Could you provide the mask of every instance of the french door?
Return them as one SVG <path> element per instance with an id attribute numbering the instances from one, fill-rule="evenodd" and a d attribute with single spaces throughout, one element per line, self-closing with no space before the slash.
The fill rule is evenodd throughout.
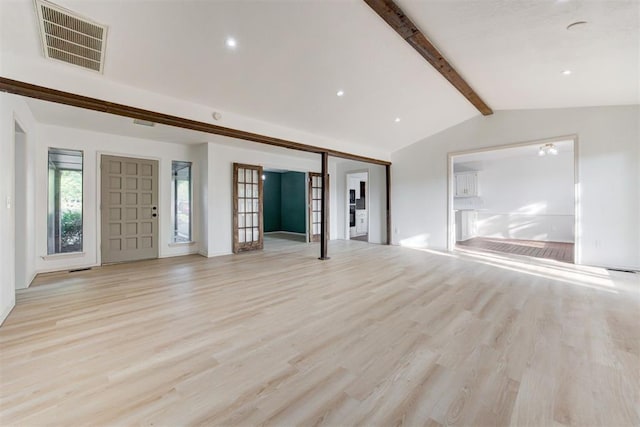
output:
<path id="1" fill-rule="evenodd" d="M 309 187 L 308 194 L 309 202 L 308 206 L 309 210 L 309 242 L 319 242 L 321 238 L 322 208 L 322 174 L 318 173 L 309 172 Z"/>
<path id="2" fill-rule="evenodd" d="M 263 184 L 262 180 L 263 168 L 260 166 L 233 163 L 233 252 L 236 253 L 254 250 L 263 249 Z"/>

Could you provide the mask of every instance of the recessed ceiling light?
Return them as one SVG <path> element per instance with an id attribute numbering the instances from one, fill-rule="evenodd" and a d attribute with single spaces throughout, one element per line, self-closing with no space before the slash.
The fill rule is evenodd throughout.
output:
<path id="1" fill-rule="evenodd" d="M 338 90 L 336 94 L 339 98 L 340 97 L 344 96 L 345 92 L 342 90 Z"/>
<path id="2" fill-rule="evenodd" d="M 396 117 L 394 121 L 396 123 L 400 122 L 401 119 L 398 117 Z"/>
<path id="3" fill-rule="evenodd" d="M 570 70 L 566 70 L 562 71 L 562 74 L 566 76 L 567 76 L 572 74 L 572 71 Z"/>
<path id="4" fill-rule="evenodd" d="M 235 49 L 237 46 L 237 42 L 235 38 L 231 37 L 227 37 L 225 41 L 226 46 L 231 49 Z"/>

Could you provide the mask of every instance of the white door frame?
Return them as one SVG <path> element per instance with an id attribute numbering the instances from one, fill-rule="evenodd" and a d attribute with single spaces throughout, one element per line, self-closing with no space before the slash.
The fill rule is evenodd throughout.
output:
<path id="1" fill-rule="evenodd" d="M 139 155 L 108 151 L 97 151 L 96 152 L 96 190 L 96 217 L 94 218 L 96 229 L 96 266 L 102 266 L 102 254 L 101 250 L 102 234 L 101 220 L 102 222 L 101 189 L 102 179 L 101 166 L 102 156 L 109 156 L 126 157 L 143 160 L 154 160 L 158 162 L 158 210 L 159 214 L 158 221 L 158 258 L 162 258 L 161 252 L 162 234 L 161 230 L 167 225 L 161 208 L 163 206 L 163 190 L 165 190 L 162 182 L 163 160 L 161 157 Z"/>
<path id="2" fill-rule="evenodd" d="M 580 198 L 579 163 L 579 141 L 577 133 L 572 135 L 560 136 L 551 138 L 480 148 L 460 151 L 450 152 L 447 155 L 447 250 L 451 252 L 455 251 L 455 216 L 453 213 L 453 203 L 455 188 L 455 184 L 453 168 L 453 162 L 454 158 L 462 155 L 492 151 L 500 150 L 504 149 L 545 144 L 569 140 L 573 141 L 574 173 L 574 264 L 581 264 L 581 253 L 580 249 L 581 245 Z"/>
<path id="3" fill-rule="evenodd" d="M 345 221 L 345 240 L 350 240 L 350 236 L 349 215 L 350 215 L 349 208 L 350 201 L 349 194 L 349 176 L 355 174 L 367 173 L 367 177 L 366 186 L 368 195 L 365 200 L 367 213 L 367 240 L 369 240 L 370 230 L 370 211 L 369 207 L 371 190 L 370 183 L 370 172 L 368 168 L 363 169 L 351 170 L 346 172 L 345 177 L 345 204 L 346 208 Z"/>

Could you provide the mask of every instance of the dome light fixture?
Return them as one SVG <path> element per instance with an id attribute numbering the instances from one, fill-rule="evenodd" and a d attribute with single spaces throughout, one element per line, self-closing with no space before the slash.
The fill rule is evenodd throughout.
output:
<path id="1" fill-rule="evenodd" d="M 538 153 L 539 156 L 553 155 L 557 155 L 558 154 L 558 150 L 557 149 L 553 143 L 547 143 L 540 147 Z"/>

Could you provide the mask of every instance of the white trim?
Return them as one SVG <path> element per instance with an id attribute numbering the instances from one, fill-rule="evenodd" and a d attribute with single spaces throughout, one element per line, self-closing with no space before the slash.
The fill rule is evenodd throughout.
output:
<path id="1" fill-rule="evenodd" d="M 185 256 L 196 255 L 203 255 L 196 250 L 192 250 L 184 253 L 172 254 L 167 254 L 157 257 L 159 258 L 153 258 L 145 260 L 147 261 L 157 259 L 163 259 L 179 257 Z M 122 263 L 126 263 L 135 262 L 137 261 L 126 261 Z M 146 261 L 144 260 L 139 260 L 142 261 Z"/>
<path id="2" fill-rule="evenodd" d="M 234 253 L 230 251 L 223 251 L 219 252 L 215 252 L 207 255 L 202 255 L 205 256 L 208 258 L 217 257 L 219 256 L 234 255 Z"/>
<path id="3" fill-rule="evenodd" d="M 51 273 L 66 272 L 73 270 L 78 270 L 97 267 L 100 267 L 100 264 L 91 263 L 89 264 L 83 264 L 79 265 L 59 267 L 48 269 L 44 269 L 36 270 L 36 275 L 45 274 Z"/>
<path id="4" fill-rule="evenodd" d="M 26 289 L 29 288 L 35 279 L 37 277 L 38 273 L 34 271 L 31 276 L 30 281 L 29 279 L 28 284 L 26 288 L 22 288 L 22 289 Z"/>
<path id="5" fill-rule="evenodd" d="M 47 260 L 63 258 L 78 258 L 83 257 L 85 256 L 85 252 L 70 252 L 68 253 L 64 253 L 48 254 L 40 257 L 42 258 L 40 259 Z"/>
<path id="6" fill-rule="evenodd" d="M 1 314 L 0 312 L 0 327 L 8 317 L 11 312 L 15 307 L 16 303 L 15 294 L 14 294 L 11 302 L 7 307 Z"/>
<path id="7" fill-rule="evenodd" d="M 189 246 L 195 245 L 198 242 L 194 241 L 189 241 L 187 242 L 172 242 L 168 244 L 168 247 L 172 247 Z"/>
<path id="8" fill-rule="evenodd" d="M 369 207 L 371 190 L 370 181 L 370 168 L 365 168 L 363 169 L 351 170 L 345 172 L 345 178 L 346 182 L 345 189 L 346 210 L 345 225 L 345 240 L 351 240 L 350 232 L 349 219 L 350 212 L 349 210 L 350 206 L 349 187 L 349 175 L 356 174 L 367 173 L 366 187 L 369 196 L 365 195 L 365 199 L 367 215 L 367 241 L 368 243 L 370 232 L 371 226 L 370 222 L 371 214 Z"/>
<path id="9" fill-rule="evenodd" d="M 453 159 L 458 156 L 506 149 L 520 147 L 571 140 L 573 144 L 574 170 L 574 215 L 575 219 L 574 224 L 574 265 L 581 265 L 581 230 L 579 175 L 579 143 L 577 134 L 572 134 L 538 140 L 534 140 L 509 144 L 457 151 L 447 153 L 447 251 L 451 252 L 455 252 L 455 242 L 453 206 L 454 192 Z"/>

